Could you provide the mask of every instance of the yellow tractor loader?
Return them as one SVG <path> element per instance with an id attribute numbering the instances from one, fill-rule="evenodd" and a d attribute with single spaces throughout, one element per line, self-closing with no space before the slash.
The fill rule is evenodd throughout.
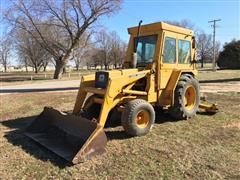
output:
<path id="1" fill-rule="evenodd" d="M 161 22 L 141 26 L 141 21 L 138 26 L 128 29 L 130 36 L 124 67 L 122 70 L 98 71 L 94 74 L 88 75 L 82 77 L 80 86 L 72 114 L 68 114 L 60 112 L 50 107 L 45 107 L 44 110 L 30 126 L 26 130 L 25 134 L 32 139 L 36 141 L 60 156 L 74 164 L 81 162 L 105 151 L 107 140 L 104 130 L 105 123 L 111 111 L 121 111 L 121 122 L 126 133 L 132 136 L 139 136 L 147 134 L 154 125 L 155 117 L 154 107 L 160 107 L 168 110 L 172 117 L 178 119 L 187 119 L 193 117 L 200 108 L 208 112 L 216 112 L 218 107 L 214 104 L 208 104 L 200 103 L 200 91 L 195 60 L 195 40 L 192 30 L 171 25 Z M 109 120 L 114 121 L 114 119 Z"/>

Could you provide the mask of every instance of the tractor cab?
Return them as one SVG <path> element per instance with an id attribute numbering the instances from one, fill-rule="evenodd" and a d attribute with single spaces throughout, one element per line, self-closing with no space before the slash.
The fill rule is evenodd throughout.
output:
<path id="1" fill-rule="evenodd" d="M 128 29 L 128 33 L 130 34 L 130 38 L 126 57 L 125 64 L 127 68 L 131 67 L 133 59 L 133 54 L 136 53 L 137 62 L 135 67 L 139 68 L 143 67 L 152 69 L 156 72 L 161 69 L 163 70 L 167 70 L 170 75 L 173 69 L 188 70 L 194 71 L 193 74 L 197 74 L 196 67 L 194 63 L 195 57 L 195 41 L 194 36 L 192 30 L 180 27 L 175 26 L 162 22 L 144 25 L 137 27 L 133 27 Z"/>

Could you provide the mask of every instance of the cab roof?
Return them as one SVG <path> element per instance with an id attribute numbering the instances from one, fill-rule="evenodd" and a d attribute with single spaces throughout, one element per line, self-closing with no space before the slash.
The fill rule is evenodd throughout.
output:
<path id="1" fill-rule="evenodd" d="M 166 31 L 170 31 L 176 33 L 182 34 L 190 36 L 193 36 L 194 34 L 192 30 L 185 28 L 173 25 L 168 24 L 164 22 L 156 22 L 158 23 L 154 23 L 143 25 L 141 25 L 140 34 L 143 33 L 143 34 L 146 33 L 153 32 L 153 34 L 157 33 L 157 32 L 165 30 Z M 135 27 L 132 27 L 128 28 L 128 33 L 135 36 L 136 34 L 137 36 L 138 26 Z"/>

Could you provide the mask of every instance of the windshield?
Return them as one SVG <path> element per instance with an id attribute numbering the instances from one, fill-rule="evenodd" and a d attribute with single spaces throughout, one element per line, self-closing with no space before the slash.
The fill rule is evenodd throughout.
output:
<path id="1" fill-rule="evenodd" d="M 154 54 L 155 52 L 155 48 L 157 40 L 157 35 L 153 35 L 149 36 L 145 36 L 139 37 L 138 38 L 136 37 L 134 41 L 135 41 L 135 47 L 137 42 L 138 42 L 137 47 L 137 64 L 138 66 L 142 64 L 151 63 L 152 63 Z"/>

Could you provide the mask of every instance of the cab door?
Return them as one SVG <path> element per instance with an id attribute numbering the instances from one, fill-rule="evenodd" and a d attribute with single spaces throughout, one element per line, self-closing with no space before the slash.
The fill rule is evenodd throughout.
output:
<path id="1" fill-rule="evenodd" d="M 192 60 L 194 55 L 194 49 L 192 47 L 192 36 L 188 36 L 181 34 L 179 34 L 177 40 L 178 40 L 177 45 L 177 50 L 178 54 L 177 59 L 177 65 L 179 69 L 184 70 L 194 70 L 194 63 L 191 63 Z"/>
<path id="2" fill-rule="evenodd" d="M 177 35 L 176 33 L 168 32 L 164 32 L 163 38 L 163 42 L 162 44 L 163 46 L 160 59 L 160 90 L 165 88 L 172 73 L 173 69 L 177 69 Z"/>

